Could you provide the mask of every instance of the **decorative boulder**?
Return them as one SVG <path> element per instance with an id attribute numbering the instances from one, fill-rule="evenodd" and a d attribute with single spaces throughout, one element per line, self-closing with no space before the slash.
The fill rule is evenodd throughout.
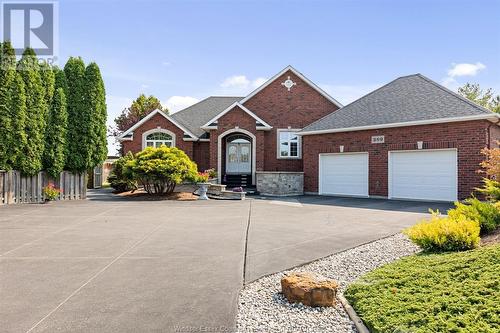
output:
<path id="1" fill-rule="evenodd" d="M 319 306 L 334 306 L 336 301 L 336 294 L 339 286 L 337 282 L 326 278 L 320 275 L 312 273 L 291 273 L 282 278 L 281 281 L 282 292 L 289 302 L 293 303 L 297 303 L 299 302 L 305 305 L 316 307 Z"/>

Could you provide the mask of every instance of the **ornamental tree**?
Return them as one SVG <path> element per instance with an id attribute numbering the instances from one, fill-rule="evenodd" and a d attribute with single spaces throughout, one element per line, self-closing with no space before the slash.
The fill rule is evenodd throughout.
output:
<path id="1" fill-rule="evenodd" d="M 67 108 L 68 118 L 67 135 L 66 168 L 71 171 L 76 172 L 84 172 L 90 164 L 90 158 L 92 150 L 91 141 L 89 137 L 90 129 L 90 121 L 91 115 L 85 104 L 85 65 L 81 58 L 70 57 L 64 68 L 67 85 L 67 92 L 65 93 Z"/>
<path id="2" fill-rule="evenodd" d="M 196 180 L 197 176 L 197 165 L 181 150 L 175 147 L 171 148 L 163 145 L 158 148 L 148 147 L 142 151 L 136 154 L 134 159 L 126 163 L 124 173 L 128 175 L 142 184 L 147 193 L 153 195 L 166 195 L 171 194 L 174 190 L 176 185 L 187 180 Z"/>
<path id="3" fill-rule="evenodd" d="M 102 163 L 107 158 L 107 135 L 106 122 L 107 116 L 104 83 L 99 68 L 96 63 L 90 63 L 85 70 L 85 107 L 90 116 L 89 120 L 90 124 L 89 128 L 88 139 L 90 139 L 90 146 L 91 150 L 89 163 L 87 167 L 92 168 Z"/>
<path id="4" fill-rule="evenodd" d="M 142 93 L 137 99 L 133 101 L 130 107 L 124 109 L 120 115 L 114 121 L 116 125 L 116 128 L 112 130 L 114 137 L 120 134 L 132 126 L 153 111 L 158 109 L 168 114 L 168 109 L 162 106 L 160 100 L 154 96 L 150 95 L 151 96 L 147 97 Z"/>
<path id="5" fill-rule="evenodd" d="M 65 165 L 66 139 L 67 119 L 66 101 L 64 91 L 62 88 L 58 88 L 53 95 L 52 102 L 48 117 L 47 129 L 45 135 L 45 147 L 43 159 L 44 168 L 51 177 L 58 177 L 63 170 Z"/>
<path id="6" fill-rule="evenodd" d="M 25 174 L 30 175 L 37 174 L 42 168 L 42 156 L 44 147 L 45 115 L 46 106 L 44 88 L 42 84 L 38 62 L 35 52 L 31 48 L 27 48 L 24 52 L 22 57 L 18 63 L 17 68 L 24 82 L 25 88 L 27 115 L 25 125 L 25 131 L 28 143 L 23 151 L 25 155 L 27 163 L 23 163 L 23 169 L 20 170 Z"/>

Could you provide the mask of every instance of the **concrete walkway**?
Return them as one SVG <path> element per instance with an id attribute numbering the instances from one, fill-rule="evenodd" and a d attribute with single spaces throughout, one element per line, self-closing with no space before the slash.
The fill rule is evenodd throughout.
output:
<path id="1" fill-rule="evenodd" d="M 117 200 L 103 191 L 86 201 L 60 202 L 50 205 L 16 205 L 0 207 L 0 327 L 2 332 L 176 332 L 233 332 L 238 293 L 244 282 L 397 232 L 418 220 L 430 204 L 379 200 L 307 197 L 283 200 L 255 199 L 238 202 L 233 201 L 183 202 L 161 201 L 157 202 Z"/>

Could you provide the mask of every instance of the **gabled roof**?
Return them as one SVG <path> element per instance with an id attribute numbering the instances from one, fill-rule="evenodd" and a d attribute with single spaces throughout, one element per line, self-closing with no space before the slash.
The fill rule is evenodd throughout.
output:
<path id="1" fill-rule="evenodd" d="M 233 97 L 211 96 L 191 106 L 172 114 L 171 117 L 187 128 L 198 137 L 200 137 L 206 132 L 201 127 L 208 121 L 223 111 L 229 106 L 235 102 L 240 100 L 244 97 Z"/>
<path id="2" fill-rule="evenodd" d="M 498 119 L 499 115 L 484 108 L 455 93 L 420 74 L 415 74 L 398 78 L 353 102 L 307 126 L 299 133 L 303 135 L 380 128 L 395 127 L 480 119 Z"/>
<path id="3" fill-rule="evenodd" d="M 240 101 L 241 104 L 243 104 L 269 85 L 288 71 L 291 71 L 303 81 L 307 83 L 311 87 L 331 102 L 339 107 L 342 107 L 342 104 L 336 100 L 322 89 L 306 77 L 301 73 L 291 66 L 289 65 L 282 70 L 271 78 Z"/>
<path id="4" fill-rule="evenodd" d="M 205 129 L 210 129 L 216 127 L 214 124 L 218 119 L 233 109 L 233 108 L 238 107 L 246 113 L 256 120 L 257 125 L 258 129 L 262 129 L 267 130 L 273 128 L 270 125 L 260 118 L 255 114 L 239 102 L 235 102 L 220 113 L 208 121 L 200 128 Z"/>
<path id="5" fill-rule="evenodd" d="M 120 135 L 118 138 L 120 141 L 129 139 L 134 130 L 139 127 L 147 121 L 157 114 L 160 114 L 180 129 L 192 139 L 197 139 L 196 135 L 195 135 L 184 126 L 170 116 L 158 109 L 156 109 L 131 127 Z"/>

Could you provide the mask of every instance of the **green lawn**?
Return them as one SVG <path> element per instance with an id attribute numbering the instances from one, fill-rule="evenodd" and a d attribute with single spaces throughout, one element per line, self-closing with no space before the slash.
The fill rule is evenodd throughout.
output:
<path id="1" fill-rule="evenodd" d="M 500 244 L 465 252 L 414 255 L 384 266 L 369 273 L 350 286 L 345 295 L 358 314 L 372 332 L 500 332 Z"/>

